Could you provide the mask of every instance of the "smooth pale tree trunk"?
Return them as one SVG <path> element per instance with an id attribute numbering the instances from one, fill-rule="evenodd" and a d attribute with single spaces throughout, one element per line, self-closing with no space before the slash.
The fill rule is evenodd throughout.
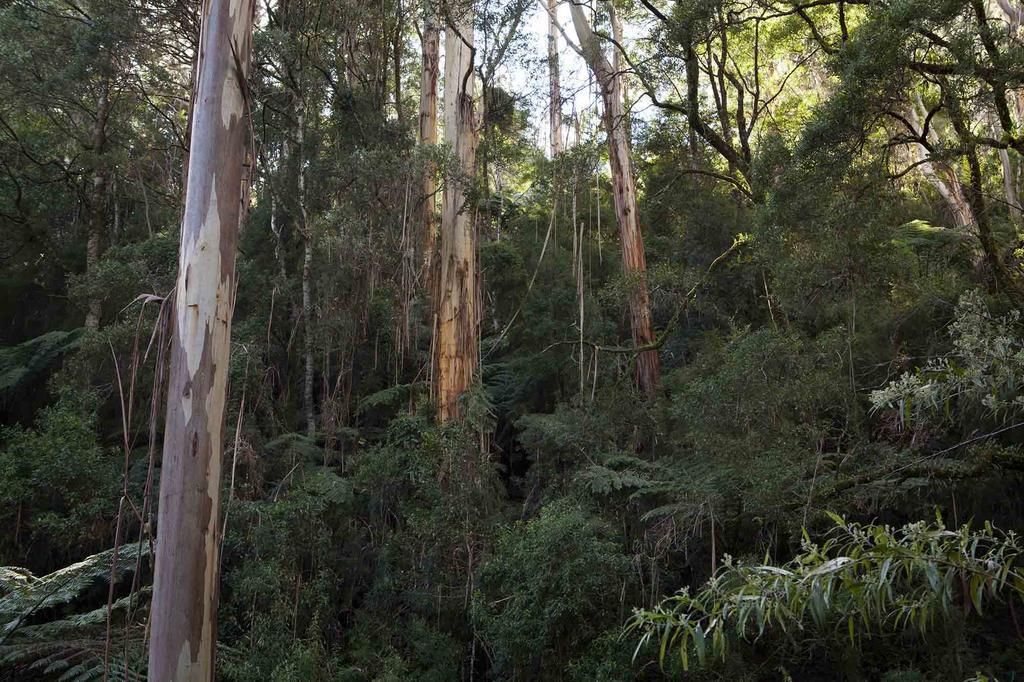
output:
<path id="1" fill-rule="evenodd" d="M 148 679 L 152 682 L 208 682 L 213 680 L 218 588 L 220 480 L 231 325 L 234 304 L 236 241 L 248 194 L 247 142 L 249 127 L 245 88 L 250 54 L 254 6 L 251 0 L 208 0 L 204 4 L 184 214 L 182 223 L 178 278 L 175 293 L 166 423 L 161 474 L 155 574 L 150 621 L 152 626 Z"/>
<path id="2" fill-rule="evenodd" d="M 92 138 L 92 150 L 96 165 L 92 179 L 92 186 L 89 199 L 89 228 L 86 247 L 86 272 L 91 274 L 95 272 L 102 254 L 102 246 L 106 221 L 106 212 L 105 208 L 108 180 L 108 174 L 103 157 L 107 144 L 106 128 L 110 111 L 109 88 L 109 79 L 105 78 L 101 81 Z M 88 301 L 85 327 L 95 330 L 99 327 L 102 309 L 101 298 L 93 297 Z"/>
<path id="3" fill-rule="evenodd" d="M 970 234 L 977 233 L 977 221 L 966 195 L 966 190 L 955 170 L 946 160 L 929 159 L 930 153 L 922 144 L 913 144 L 914 159 L 921 164 L 922 174 L 936 190 L 945 202 L 957 228 Z M 927 112 L 919 93 L 915 93 L 914 100 L 908 110 L 908 120 L 920 135 L 923 130 L 921 115 Z M 930 127 L 927 134 L 929 144 L 934 147 L 939 145 L 940 141 L 934 127 Z"/>
<path id="4" fill-rule="evenodd" d="M 1012 218 L 1018 225 L 1024 218 L 1024 208 L 1021 203 L 1020 192 L 1020 180 L 1019 163 L 1013 163 L 1017 159 L 1011 160 L 1008 150 L 1000 149 L 998 155 L 1002 171 L 1004 196 Z"/>
<path id="5" fill-rule="evenodd" d="M 422 33 L 422 65 L 421 72 L 418 132 L 420 145 L 433 146 L 438 142 L 437 121 L 437 97 L 439 65 L 440 33 L 435 9 L 428 1 Z M 426 168 L 421 179 L 420 192 L 422 198 L 418 205 L 418 224 L 423 232 L 423 268 L 429 273 L 436 244 L 437 229 L 435 215 L 435 200 L 436 186 L 434 168 Z"/>
<path id="6" fill-rule="evenodd" d="M 444 422 L 458 416 L 458 398 L 471 384 L 479 364 L 478 337 L 477 268 L 475 210 L 467 202 L 467 191 L 475 176 L 475 160 L 477 133 L 474 111 L 473 30 L 473 11 L 460 9 L 445 32 L 445 56 L 444 123 L 445 137 L 458 161 L 459 174 L 446 182 L 442 203 L 438 292 L 435 302 L 436 313 L 434 386 L 438 420 Z"/>
<path id="7" fill-rule="evenodd" d="M 562 135 L 563 124 L 562 120 L 560 74 L 560 70 L 556 19 L 557 15 L 557 0 L 547 0 L 548 26 L 547 46 L 548 54 L 549 84 L 549 131 L 551 155 L 553 159 L 564 150 Z"/>
<path id="8" fill-rule="evenodd" d="M 1009 23 L 1009 30 L 1011 35 L 1015 35 L 1024 21 L 1024 7 L 1008 0 L 997 0 L 997 4 L 999 5 L 1006 17 Z"/>
<path id="9" fill-rule="evenodd" d="M 649 297 L 646 281 L 646 267 L 644 247 L 637 207 L 637 197 L 631 162 L 630 146 L 621 89 L 621 79 L 604 54 L 597 36 L 592 30 L 581 6 L 571 2 L 570 7 L 573 22 L 584 57 L 601 89 L 607 133 L 613 190 L 613 201 L 620 230 L 624 273 L 630 280 L 629 309 L 633 343 L 639 348 L 653 345 L 655 340 L 652 326 Z M 651 348 L 637 354 L 637 381 L 641 392 L 649 395 L 657 389 L 660 377 L 660 363 L 657 349 Z"/>
<path id="10" fill-rule="evenodd" d="M 920 144 L 914 144 L 914 151 L 915 161 L 921 164 L 922 173 L 928 182 L 932 185 L 942 198 L 954 221 L 956 228 L 962 231 L 973 234 L 976 230 L 976 222 L 969 204 L 964 193 L 964 189 L 953 169 L 947 164 L 941 161 L 935 162 L 928 160 L 928 152 Z"/>

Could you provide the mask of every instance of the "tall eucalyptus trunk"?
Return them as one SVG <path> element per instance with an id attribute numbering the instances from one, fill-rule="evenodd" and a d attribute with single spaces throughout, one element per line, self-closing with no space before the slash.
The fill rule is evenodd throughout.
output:
<path id="1" fill-rule="evenodd" d="M 477 132 L 474 108 L 474 81 L 473 14 L 471 9 L 460 8 L 458 12 L 449 12 L 449 23 L 445 32 L 445 56 L 444 123 L 445 137 L 458 161 L 458 173 L 446 182 L 443 198 L 437 295 L 435 299 L 434 388 L 438 420 L 443 422 L 458 416 L 458 399 L 473 381 L 479 365 L 477 268 L 475 210 L 467 200 L 469 187 L 474 181 Z"/>
<path id="2" fill-rule="evenodd" d="M 156 565 L 150 618 L 151 632 L 148 679 L 152 682 L 208 682 L 213 680 L 218 588 L 220 485 L 231 326 L 235 295 L 235 263 L 237 236 L 248 199 L 247 143 L 249 128 L 246 83 L 249 66 L 254 6 L 252 0 L 208 0 L 204 4 L 184 214 L 182 222 L 178 278 L 175 294 L 157 536 Z"/>
<path id="3" fill-rule="evenodd" d="M 652 347 L 655 341 L 652 325 L 649 297 L 646 281 L 646 261 L 638 210 L 636 189 L 631 160 L 630 144 L 622 96 L 621 77 L 608 60 L 580 5 L 571 2 L 570 9 L 575 30 L 585 59 L 601 89 L 613 187 L 613 201 L 620 230 L 624 274 L 630 279 L 629 308 L 633 344 L 642 350 L 637 353 L 637 382 L 641 391 L 648 395 L 656 391 L 660 378 L 660 362 L 657 350 Z"/>

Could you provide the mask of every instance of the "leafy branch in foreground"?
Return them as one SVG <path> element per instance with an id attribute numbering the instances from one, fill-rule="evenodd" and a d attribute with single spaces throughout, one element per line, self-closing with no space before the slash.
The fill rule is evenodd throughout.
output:
<path id="1" fill-rule="evenodd" d="M 707 584 L 692 595 L 687 587 L 651 610 L 636 610 L 625 631 L 640 636 L 635 655 L 653 642 L 659 646 L 659 661 L 664 665 L 668 657 L 677 653 L 684 669 L 689 669 L 691 653 L 703 667 L 714 656 L 725 658 L 731 644 L 755 642 L 770 631 L 793 640 L 818 636 L 847 637 L 853 649 L 871 635 L 915 630 L 922 635 L 957 614 L 981 613 L 986 600 L 1024 598 L 1024 578 L 1017 564 L 1022 551 L 1021 538 L 1012 532 L 1002 533 L 987 523 L 978 531 L 967 526 L 948 531 L 940 518 L 933 524 L 917 522 L 895 530 L 888 526 L 857 524 L 831 514 L 836 525 L 819 546 L 805 534 L 801 553 L 785 565 L 746 565 L 729 560 Z"/>

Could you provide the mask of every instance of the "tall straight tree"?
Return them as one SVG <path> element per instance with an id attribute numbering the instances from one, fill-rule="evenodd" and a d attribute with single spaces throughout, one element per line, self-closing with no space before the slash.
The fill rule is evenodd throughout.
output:
<path id="1" fill-rule="evenodd" d="M 252 0 L 206 0 L 204 7 L 196 73 L 190 152 L 173 319 L 171 358 L 160 492 L 156 567 L 151 610 L 151 634 L 148 679 L 152 682 L 208 682 L 213 680 L 218 588 L 220 480 L 231 327 L 235 296 L 235 265 L 237 234 L 248 198 L 247 138 L 249 133 L 247 80 L 251 48 L 254 5 Z"/>
<path id="2" fill-rule="evenodd" d="M 435 301 L 434 390 L 439 421 L 444 422 L 458 415 L 458 398 L 471 383 L 479 365 L 476 237 L 475 212 L 467 200 L 469 185 L 474 181 L 477 132 L 474 108 L 474 16 L 471 6 L 446 7 L 444 109 L 445 138 L 458 162 L 458 170 L 445 184 L 440 235 L 439 279 Z"/>
<path id="3" fill-rule="evenodd" d="M 110 115 L 110 79 L 105 75 L 100 82 L 92 138 L 92 152 L 96 160 L 96 167 L 93 173 L 91 190 L 89 200 L 89 229 L 86 248 L 87 272 L 93 272 L 99 264 L 106 225 L 106 211 L 105 206 L 107 199 L 108 173 L 103 156 L 107 146 L 107 125 Z M 89 298 L 85 327 L 96 330 L 99 326 L 103 303 L 99 297 L 93 296 Z"/>
<path id="4" fill-rule="evenodd" d="M 629 298 L 629 308 L 633 342 L 638 347 L 651 346 L 655 340 L 652 326 L 649 295 L 647 287 L 645 254 L 638 212 L 636 189 L 631 160 L 630 144 L 623 102 L 621 76 L 608 60 L 580 5 L 570 2 L 570 11 L 582 54 L 601 89 L 612 179 L 614 206 L 620 230 L 624 274 L 632 280 Z M 637 381 L 642 393 L 651 394 L 659 384 L 660 364 L 657 349 L 649 348 L 637 354 Z"/>
<path id="5" fill-rule="evenodd" d="M 312 438 L 316 436 L 316 409 L 313 396 L 315 366 L 313 354 L 314 341 L 312 276 L 313 258 L 313 235 L 308 215 L 308 205 L 306 189 L 305 151 L 306 115 L 306 105 L 303 93 L 295 92 L 297 123 L 295 153 L 297 157 L 296 172 L 299 229 L 303 244 L 302 291 L 302 315 L 304 334 L 304 342 L 303 403 L 305 411 L 307 437 Z"/>
<path id="6" fill-rule="evenodd" d="M 549 79 L 549 123 L 550 151 L 553 158 L 563 151 L 560 70 L 558 47 L 557 0 L 547 0 L 548 24 L 547 44 Z"/>
<path id="7" fill-rule="evenodd" d="M 419 110 L 419 141 L 421 145 L 428 146 L 436 145 L 438 140 L 437 125 L 437 94 L 439 71 L 440 30 L 437 20 L 436 8 L 432 0 L 425 0 L 422 36 L 422 57 Z M 423 258 L 424 268 L 428 269 L 433 256 L 436 238 L 435 203 L 436 184 L 433 169 L 427 167 L 421 179 L 418 224 L 423 231 Z"/>

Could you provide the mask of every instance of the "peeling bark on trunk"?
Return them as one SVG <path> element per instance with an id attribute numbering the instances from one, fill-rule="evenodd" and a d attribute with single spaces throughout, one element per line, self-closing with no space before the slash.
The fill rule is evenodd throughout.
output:
<path id="1" fill-rule="evenodd" d="M 467 202 L 467 191 L 475 176 L 475 159 L 477 135 L 473 96 L 474 82 L 473 16 L 471 11 L 463 11 L 445 31 L 445 101 L 444 118 L 445 136 L 459 162 L 459 175 L 448 180 L 444 190 L 441 228 L 438 295 L 435 299 L 436 316 L 434 389 L 439 421 L 444 422 L 458 416 L 458 398 L 471 384 L 479 364 L 478 340 L 477 269 L 475 211 Z"/>
<path id="2" fill-rule="evenodd" d="M 104 166 L 105 162 L 102 157 L 106 149 L 106 128 L 110 113 L 109 90 L 109 80 L 105 77 L 100 84 L 100 93 L 97 100 L 97 108 L 93 131 L 92 148 L 96 166 L 93 173 L 91 190 L 89 200 L 90 219 L 86 250 L 86 272 L 90 274 L 94 273 L 102 254 L 102 246 L 105 228 L 106 214 L 105 206 L 108 182 L 108 172 Z M 88 302 L 87 313 L 84 324 L 88 329 L 95 329 L 99 327 L 102 309 L 102 303 L 100 297 L 92 297 Z"/>
<path id="3" fill-rule="evenodd" d="M 620 229 L 624 274 L 632 280 L 629 298 L 630 318 L 633 342 L 638 347 L 651 346 L 655 340 L 652 327 L 649 297 L 645 278 L 646 274 L 645 254 L 637 207 L 636 189 L 632 171 L 629 140 L 627 134 L 621 88 L 621 79 L 602 51 L 598 38 L 591 28 L 580 5 L 573 3 L 570 7 L 573 22 L 584 56 L 600 87 L 604 106 L 604 120 L 607 132 L 615 209 Z M 648 396 L 655 391 L 659 383 L 660 363 L 657 349 L 641 351 L 637 356 L 637 379 L 640 390 Z"/>
<path id="4" fill-rule="evenodd" d="M 152 682 L 208 682 L 213 680 L 218 588 L 220 487 L 225 406 L 235 285 L 235 256 L 239 224 L 248 201 L 247 143 L 249 127 L 245 88 L 251 44 L 254 5 L 251 0 L 208 0 L 204 5 L 187 189 L 181 236 L 178 279 L 175 294 L 167 411 L 160 490 L 156 566 L 151 611 L 151 635 L 148 679 Z"/>
<path id="5" fill-rule="evenodd" d="M 551 155 L 553 159 L 564 150 L 562 135 L 563 125 L 562 121 L 561 100 L 560 71 L 556 20 L 557 0 L 547 0 L 548 26 L 547 46 L 548 54 L 549 84 L 549 131 Z"/>

